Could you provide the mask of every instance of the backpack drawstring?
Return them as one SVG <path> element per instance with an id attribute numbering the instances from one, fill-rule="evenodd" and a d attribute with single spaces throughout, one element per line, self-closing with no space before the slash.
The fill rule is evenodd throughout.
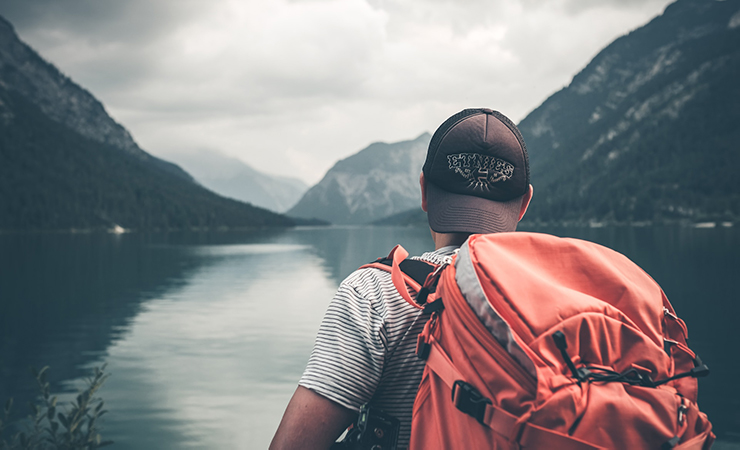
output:
<path id="1" fill-rule="evenodd" d="M 680 373 L 666 379 L 655 381 L 646 373 L 635 368 L 631 368 L 622 373 L 599 367 L 588 366 L 577 368 L 567 352 L 567 344 L 565 335 L 560 331 L 556 331 L 552 336 L 556 346 L 560 351 L 562 357 L 580 387 L 582 381 L 619 382 L 624 382 L 633 385 L 637 385 L 645 387 L 656 387 L 677 379 L 688 377 L 698 378 L 707 376 L 710 372 L 707 364 L 701 364 L 693 368 L 689 371 Z"/>

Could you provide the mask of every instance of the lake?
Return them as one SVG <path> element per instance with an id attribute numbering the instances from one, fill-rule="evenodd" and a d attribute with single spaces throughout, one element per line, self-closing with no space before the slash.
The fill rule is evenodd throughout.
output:
<path id="1" fill-rule="evenodd" d="M 18 413 L 27 414 L 25 404 L 36 392 L 28 367 L 49 365 L 53 390 L 68 399 L 95 367 L 107 362 L 107 372 L 112 374 L 100 392 L 109 411 L 103 422 L 102 437 L 115 441 L 114 449 L 266 449 L 305 365 L 322 315 L 340 281 L 359 265 L 384 255 L 398 242 L 415 255 L 433 247 L 428 228 L 332 227 L 253 232 L 130 234 L 30 234 L 0 235 L 0 402 L 15 396 Z M 708 414 L 722 443 L 714 448 L 740 448 L 740 401 L 735 376 L 740 374 L 738 324 L 740 305 L 736 284 L 740 274 L 740 228 L 643 227 L 553 228 L 535 230 L 595 241 L 626 254 L 659 281 L 680 316 L 688 323 L 692 346 L 713 372 L 700 382 L 700 407 Z"/>

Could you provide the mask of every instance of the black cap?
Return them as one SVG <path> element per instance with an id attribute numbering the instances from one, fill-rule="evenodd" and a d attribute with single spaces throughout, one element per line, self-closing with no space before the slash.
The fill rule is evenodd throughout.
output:
<path id="1" fill-rule="evenodd" d="M 486 233 L 515 230 L 521 207 L 521 198 L 529 189 L 529 165 L 525 143 L 517 127 L 504 114 L 488 109 L 481 108 L 463 110 L 446 120 L 432 136 L 423 170 L 427 188 L 427 205 L 430 227 L 437 232 Z"/>

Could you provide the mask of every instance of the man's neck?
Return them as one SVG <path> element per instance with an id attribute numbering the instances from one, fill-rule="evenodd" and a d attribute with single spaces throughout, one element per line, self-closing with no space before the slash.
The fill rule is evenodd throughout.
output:
<path id="1" fill-rule="evenodd" d="M 467 238 L 471 234 L 459 233 L 438 233 L 430 229 L 432 237 L 435 244 L 435 250 L 438 250 L 444 247 L 451 246 L 459 247 Z"/>

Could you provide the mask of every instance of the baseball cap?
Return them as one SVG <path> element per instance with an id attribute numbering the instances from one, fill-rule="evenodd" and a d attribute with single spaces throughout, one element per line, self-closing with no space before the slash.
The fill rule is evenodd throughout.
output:
<path id="1" fill-rule="evenodd" d="M 446 120 L 436 131 L 431 139 L 423 171 L 426 182 L 428 218 L 431 229 L 441 233 L 489 233 L 515 230 L 519 217 L 522 196 L 528 191 L 530 182 L 527 150 L 521 134 L 512 121 L 499 112 L 484 108 L 463 110 Z"/>

